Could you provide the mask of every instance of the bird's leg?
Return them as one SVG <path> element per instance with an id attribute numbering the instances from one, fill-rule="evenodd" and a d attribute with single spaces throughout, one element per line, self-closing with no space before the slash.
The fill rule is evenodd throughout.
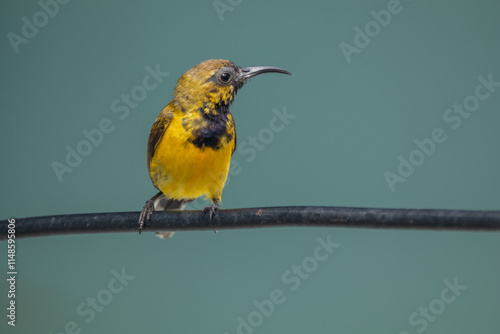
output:
<path id="1" fill-rule="evenodd" d="M 141 212 L 139 219 L 139 234 L 141 234 L 142 229 L 144 225 L 145 221 L 149 221 L 153 211 L 154 211 L 154 203 L 157 198 L 163 195 L 161 191 L 148 200 L 146 202 Z"/>
<path id="2" fill-rule="evenodd" d="M 204 207 L 204 208 L 202 211 L 202 215 L 204 215 L 209 212 L 210 216 L 210 220 L 212 220 L 220 208 L 220 205 L 218 204 L 219 200 L 217 199 L 212 199 L 213 203 L 212 205 Z"/>

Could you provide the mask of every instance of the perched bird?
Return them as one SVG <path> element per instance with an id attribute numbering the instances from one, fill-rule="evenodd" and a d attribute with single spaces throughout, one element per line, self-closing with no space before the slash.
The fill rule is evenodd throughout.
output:
<path id="1" fill-rule="evenodd" d="M 268 66 L 246 67 L 239 67 L 229 60 L 214 59 L 204 61 L 187 71 L 178 81 L 174 91 L 174 98 L 159 114 L 151 129 L 147 146 L 147 167 L 153 185 L 161 191 L 147 201 L 142 210 L 139 221 L 139 233 L 154 210 L 182 210 L 185 204 L 201 196 L 211 199 L 213 204 L 204 208 L 201 214 L 210 213 L 210 220 L 220 207 L 221 194 L 227 177 L 231 157 L 236 147 L 236 132 L 235 123 L 229 109 L 238 90 L 251 78 L 259 74 L 272 72 L 293 75 L 282 68 Z M 161 238 L 170 237 L 174 232 L 157 232 Z"/>

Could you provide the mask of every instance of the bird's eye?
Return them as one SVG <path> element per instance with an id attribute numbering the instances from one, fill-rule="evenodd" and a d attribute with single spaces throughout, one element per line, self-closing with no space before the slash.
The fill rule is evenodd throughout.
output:
<path id="1" fill-rule="evenodd" d="M 227 72 L 223 72 L 220 76 L 220 79 L 222 83 L 228 83 L 231 77 L 231 74 Z"/>

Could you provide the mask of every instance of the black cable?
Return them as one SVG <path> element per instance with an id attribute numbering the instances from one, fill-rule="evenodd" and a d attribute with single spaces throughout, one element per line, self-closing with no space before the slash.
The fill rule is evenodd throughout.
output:
<path id="1" fill-rule="evenodd" d="M 309 207 L 278 207 L 256 208 L 221 210 L 211 222 L 208 215 L 202 216 L 199 211 L 184 211 L 154 212 L 149 223 L 145 225 L 143 232 L 201 230 L 216 230 L 246 228 L 298 226 L 309 227 L 346 227 L 369 228 L 450 230 L 486 230 L 493 231 L 500 230 L 500 211 L 466 211 L 444 210 L 390 209 L 328 207 L 307 206 Z M 76 214 L 15 219 L 15 238 L 68 234 L 125 232 L 138 232 L 139 212 L 119 212 L 112 213 Z M 0 221 L 0 239 L 6 239 L 9 225 L 8 220 Z"/>

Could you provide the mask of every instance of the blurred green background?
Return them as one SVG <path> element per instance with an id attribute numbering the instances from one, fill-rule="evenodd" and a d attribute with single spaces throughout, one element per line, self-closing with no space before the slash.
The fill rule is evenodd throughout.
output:
<path id="1" fill-rule="evenodd" d="M 1 219 L 45 215 L 139 210 L 155 191 L 146 172 L 146 142 L 150 128 L 161 108 L 169 102 L 177 78 L 204 59 L 225 58 L 241 66 L 272 65 L 289 69 L 295 76 L 267 75 L 254 78 L 239 93 L 231 109 L 236 121 L 240 148 L 233 157 L 242 170 L 231 178 L 223 193 L 223 209 L 262 206 L 299 205 L 500 210 L 499 106 L 500 86 L 479 89 L 485 100 L 473 99 L 480 77 L 500 82 L 500 2 L 496 1 L 312 1 L 246 1 L 232 0 L 175 2 L 159 1 L 72 1 L 67 4 L 35 1 L 3 2 L 0 13 L 1 47 L 1 100 L 0 131 Z M 481 233 L 309 228 L 284 228 L 210 232 L 183 232 L 164 242 L 151 233 L 86 235 L 32 238 L 17 241 L 17 327 L 6 325 L 7 281 L 0 283 L 2 314 L 0 333 L 360 333 L 494 333 L 500 328 L 499 233 Z M 447 138 L 402 182 L 390 187 L 383 173 L 398 173 L 399 155 L 406 159 L 418 148 L 414 141 L 430 138 L 434 128 L 441 128 Z M 114 128 L 80 163 L 58 179 L 52 164 L 66 164 L 67 146 L 74 150 L 85 137 L 82 131 L 96 129 L 103 119 L 109 119 Z M 139 94 L 149 67 L 169 73 L 145 96 Z M 310 258 L 319 244 L 317 238 L 334 242 L 339 247 L 322 262 Z M 268 134 L 274 109 L 293 115 L 281 131 Z M 473 111 L 446 122 L 447 110 L 465 101 Z M 125 106 L 120 97 L 135 94 L 127 115 L 111 107 Z M 0 248 L 5 276 L 7 271 L 7 244 L 2 242 Z M 272 291 L 282 294 L 281 303 L 268 306 Z M 130 277 L 123 284 L 113 278 L 123 270 Z M 456 280 L 460 286 L 454 293 L 446 286 Z M 293 271 L 294 265 L 308 268 L 309 273 Z M 250 136 L 258 139 L 259 149 L 252 146 Z"/>

